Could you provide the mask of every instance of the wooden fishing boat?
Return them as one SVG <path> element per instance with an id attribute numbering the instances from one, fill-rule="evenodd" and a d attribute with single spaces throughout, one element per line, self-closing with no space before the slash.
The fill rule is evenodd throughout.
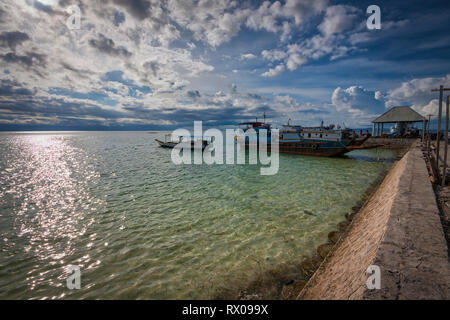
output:
<path id="1" fill-rule="evenodd" d="M 157 139 L 154 140 L 158 143 L 160 147 L 167 148 L 173 148 L 180 144 L 185 148 L 198 149 L 204 150 L 210 143 L 212 141 L 208 138 L 203 137 L 187 136 L 179 136 L 175 137 L 170 134 L 166 135 L 164 141 Z"/>
<path id="2" fill-rule="evenodd" d="M 162 141 L 158 139 L 155 139 L 155 141 L 161 146 L 159 147 L 168 148 L 173 148 L 179 143 L 168 141 Z"/>

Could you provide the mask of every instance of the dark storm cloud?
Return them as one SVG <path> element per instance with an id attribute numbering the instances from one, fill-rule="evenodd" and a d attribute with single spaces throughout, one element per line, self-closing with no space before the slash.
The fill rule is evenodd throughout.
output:
<path id="1" fill-rule="evenodd" d="M 70 0 L 59 0 L 59 5 L 62 7 L 66 7 L 70 4 L 71 4 L 72 1 Z"/>
<path id="2" fill-rule="evenodd" d="M 0 34 L 0 46 L 6 47 L 6 46 L 13 50 L 15 50 L 16 46 L 28 40 L 30 40 L 30 37 L 25 33 L 18 31 L 13 31 L 9 32 L 4 32 Z"/>
<path id="3" fill-rule="evenodd" d="M 30 89 L 25 88 L 20 84 L 18 82 L 6 79 L 7 80 L 0 80 L 0 96 L 11 96 L 16 97 L 20 95 L 23 96 L 28 96 L 33 94 L 33 93 Z"/>
<path id="4" fill-rule="evenodd" d="M 19 55 L 10 52 L 5 55 L 0 55 L 0 58 L 4 61 L 8 63 L 14 63 L 19 64 L 26 67 L 37 66 L 45 67 L 46 65 L 46 57 L 45 55 L 32 52 L 29 52 L 24 55 Z"/>
<path id="5" fill-rule="evenodd" d="M 143 66 L 145 70 L 151 72 L 154 77 L 157 77 L 158 73 L 158 72 L 160 68 L 159 64 L 155 61 L 148 61 L 144 63 Z"/>
<path id="6" fill-rule="evenodd" d="M 106 37 L 102 34 L 99 34 L 99 38 L 97 39 L 91 39 L 89 40 L 89 44 L 93 47 L 102 52 L 109 55 L 116 56 L 129 57 L 133 54 L 124 47 L 122 46 L 116 46 L 114 41 L 113 40 Z"/>
<path id="7" fill-rule="evenodd" d="M 114 14 L 114 18 L 113 22 L 116 27 L 120 25 L 121 23 L 125 22 L 125 14 L 122 12 L 116 11 Z"/>
<path id="8" fill-rule="evenodd" d="M 264 98 L 260 95 L 251 93 L 247 93 L 247 96 L 252 99 L 258 100 L 262 100 Z"/>
<path id="9" fill-rule="evenodd" d="M 0 119 L 9 120 L 19 122 L 26 119 L 32 122 L 27 125 L 33 125 L 33 119 L 38 118 L 43 121 L 54 119 L 56 116 L 58 120 L 57 125 L 62 127 L 71 128 L 83 125 L 87 127 L 103 126 L 106 122 L 114 125 L 120 127 L 120 123 L 116 121 L 122 118 L 135 119 L 137 125 L 141 120 L 164 121 L 170 121 L 182 125 L 192 125 L 192 121 L 197 120 L 205 121 L 205 125 L 222 125 L 235 124 L 241 120 L 254 118 L 245 114 L 246 107 L 238 107 L 203 110 L 200 114 L 197 110 L 191 109 L 169 108 L 155 110 L 147 109 L 144 105 L 124 106 L 125 112 L 112 110 L 107 110 L 95 105 L 87 103 L 69 102 L 65 100 L 45 97 L 37 97 L 29 94 L 30 92 L 23 91 L 23 95 L 18 95 L 18 90 L 23 90 L 23 88 L 13 89 L 15 83 L 6 83 L 0 85 L 0 93 L 5 92 L 8 96 L 15 95 L 15 100 L 0 99 Z M 0 125 L 4 129 L 20 129 L 20 124 L 6 126 Z M 43 128 L 54 128 L 50 125 L 39 125 Z"/>
<path id="10" fill-rule="evenodd" d="M 229 106 L 221 108 L 212 108 L 199 110 L 193 109 L 174 107 L 170 107 L 156 110 L 152 109 L 148 109 L 143 105 L 130 105 L 128 106 L 124 106 L 124 109 L 132 113 L 138 119 L 169 121 L 179 124 L 184 124 L 199 120 L 211 123 L 221 124 L 220 125 L 233 123 L 235 124 L 240 121 L 246 119 L 254 119 L 255 116 L 266 112 L 266 115 L 270 116 L 278 114 L 271 107 L 264 105 L 250 110 L 250 115 L 247 106 Z"/>
<path id="11" fill-rule="evenodd" d="M 52 14 L 53 12 L 53 10 L 51 6 L 47 5 L 44 4 L 39 1 L 37 1 L 35 0 L 33 5 L 35 8 L 48 14 Z"/>
<path id="12" fill-rule="evenodd" d="M 136 18 L 140 20 L 142 20 L 151 15 L 151 5 L 150 1 L 146 0 L 114 0 L 114 3 L 125 8 L 128 12 Z"/>
<path id="13" fill-rule="evenodd" d="M 187 94 L 187 96 L 194 99 L 196 98 L 200 98 L 201 96 L 200 92 L 197 90 L 191 90 L 193 91 L 188 91 Z"/>
<path id="14" fill-rule="evenodd" d="M 15 101 L 4 100 L 0 100 L 0 111 L 0 115 L 4 113 L 2 111 L 9 111 L 5 114 L 9 115 L 13 114 L 19 117 L 24 116 L 57 117 L 72 117 L 76 118 L 87 117 L 96 117 L 106 119 L 116 119 L 130 116 L 127 114 L 122 112 L 111 110 L 107 110 L 95 105 L 87 103 L 71 102 L 60 99 L 37 97 L 16 97 Z"/>
<path id="15" fill-rule="evenodd" d="M 78 69 L 74 67 L 68 63 L 63 61 L 63 62 L 60 63 L 63 68 L 72 72 L 78 76 L 78 77 L 83 78 L 81 77 L 86 77 L 86 74 L 92 74 L 93 71 L 92 71 L 85 69 Z"/>
<path id="16" fill-rule="evenodd" d="M 141 119 L 161 121 L 169 121 L 180 124 L 187 123 L 198 120 L 209 122 L 214 121 L 237 121 L 242 118 L 245 111 L 244 107 L 225 108 L 217 109 L 204 109 L 200 112 L 194 109 L 172 108 L 167 108 L 155 110 L 151 110 L 147 109 L 143 106 L 136 105 L 134 106 L 125 106 L 124 108 L 134 115 L 135 118 Z"/>

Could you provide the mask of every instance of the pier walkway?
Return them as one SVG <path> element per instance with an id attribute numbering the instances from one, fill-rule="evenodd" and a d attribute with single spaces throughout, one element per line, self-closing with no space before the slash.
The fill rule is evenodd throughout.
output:
<path id="1" fill-rule="evenodd" d="M 324 261 L 300 293 L 297 299 L 450 299 L 450 267 L 447 247 L 434 194 L 420 146 L 416 142 L 406 155 L 394 165 L 372 197 L 355 217 L 346 236 L 337 243 L 335 248 Z M 368 289 L 366 285 L 366 269 L 371 265 L 378 265 L 381 271 L 381 289 Z"/>

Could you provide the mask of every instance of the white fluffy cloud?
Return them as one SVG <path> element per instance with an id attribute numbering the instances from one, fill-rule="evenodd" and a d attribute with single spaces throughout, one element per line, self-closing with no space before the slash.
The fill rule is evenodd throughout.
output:
<path id="1" fill-rule="evenodd" d="M 274 50 L 263 50 L 261 53 L 262 57 L 265 59 L 273 62 L 282 60 L 286 64 L 280 64 L 275 68 L 263 73 L 262 76 L 265 77 L 272 77 L 277 75 L 284 71 L 286 66 L 288 70 L 293 71 L 295 70 L 308 61 L 307 58 L 297 53 L 297 50 L 289 50 L 286 52 L 276 49 Z"/>
<path id="2" fill-rule="evenodd" d="M 279 65 L 274 68 L 269 69 L 269 71 L 263 73 L 262 76 L 265 77 L 273 77 L 278 75 L 284 71 L 285 69 L 284 65 L 280 64 L 282 65 Z"/>
<path id="3" fill-rule="evenodd" d="M 264 50 L 261 54 L 264 59 L 268 60 L 273 62 L 282 60 L 286 64 L 280 64 L 274 68 L 269 69 L 269 71 L 263 73 L 262 76 L 265 77 L 273 77 L 278 75 L 284 71 L 287 66 L 287 70 L 294 71 L 299 67 L 307 62 L 307 59 L 303 56 L 302 56 L 295 52 L 291 53 L 278 50 Z"/>
<path id="4" fill-rule="evenodd" d="M 402 83 L 399 87 L 394 89 L 389 92 L 389 98 L 386 104 L 387 106 L 404 105 L 410 105 L 417 111 L 423 115 L 430 114 L 436 115 L 438 112 L 438 103 L 439 93 L 430 91 L 433 89 L 437 89 L 440 85 L 449 86 L 450 84 L 450 74 L 448 74 L 444 77 L 436 78 L 425 78 L 415 79 Z"/>
<path id="5" fill-rule="evenodd" d="M 314 119 L 329 109 L 337 116 L 362 119 L 361 114 L 380 114 L 385 106 L 410 104 L 418 111 L 434 113 L 437 107 L 437 95 L 428 91 L 433 87 L 449 83 L 450 77 L 418 79 L 411 80 L 385 94 L 358 86 L 335 89 L 331 98 L 332 104 L 328 105 L 299 102 L 285 93 L 307 99 L 306 88 L 295 88 L 298 93 L 280 83 L 277 97 L 269 102 L 259 95 L 245 93 L 246 70 L 243 61 L 254 60 L 254 66 L 265 61 L 269 65 L 262 71 L 256 67 L 257 76 L 268 78 L 296 70 L 309 61 L 327 57 L 332 60 L 345 56 L 354 50 L 353 44 L 362 43 L 360 38 L 352 44 L 351 35 L 362 35 L 360 16 L 365 16 L 364 11 L 347 5 L 328 6 L 327 0 L 292 0 L 265 2 L 222 0 L 73 0 L 45 1 L 50 6 L 42 6 L 31 0 L 2 0 L 0 4 L 0 35 L 1 93 L 0 110 L 3 117 L 19 106 L 26 105 L 28 114 L 16 121 L 28 121 L 33 118 L 53 122 L 58 121 L 58 113 L 62 110 L 72 117 L 102 119 L 106 121 L 173 124 L 180 119 L 191 119 L 197 116 L 194 111 L 200 109 L 211 118 L 220 119 L 259 112 L 275 106 L 284 112 L 302 112 Z M 223 55 L 220 46 L 234 38 L 244 26 L 252 30 L 261 30 L 274 33 L 281 39 L 276 48 L 261 51 L 259 60 L 254 50 L 259 47 L 253 44 L 227 58 L 226 64 L 216 69 L 232 70 L 232 74 L 216 71 L 213 65 Z M 69 30 L 66 26 L 67 14 L 64 9 L 71 4 L 79 4 L 83 16 L 81 30 Z M 313 98 L 316 103 L 324 97 L 323 93 Z M 240 84 L 240 91 L 232 82 L 227 75 Z M 291 34 L 295 29 L 297 38 L 292 42 Z M 13 116 L 0 121 L 15 121 Z M 211 94 L 220 90 L 230 93 Z"/>
<path id="6" fill-rule="evenodd" d="M 335 5 L 327 8 L 326 13 L 324 19 L 318 28 L 325 36 L 329 36 L 336 33 L 340 33 L 348 30 L 355 25 L 358 15 L 359 10 L 355 7 L 343 5 Z"/>
<path id="7" fill-rule="evenodd" d="M 346 55 L 353 50 L 355 50 L 355 46 L 342 44 L 342 42 L 351 36 L 352 32 L 357 32 L 361 26 L 357 24 L 358 15 L 361 15 L 361 10 L 351 6 L 345 5 L 335 5 L 327 7 L 322 21 L 318 26 L 319 33 L 311 37 L 298 42 L 287 45 L 284 50 L 277 49 L 275 50 L 264 50 L 261 54 L 264 59 L 271 61 L 283 60 L 288 70 L 292 71 L 304 64 L 310 59 L 314 60 L 329 55 L 331 60 L 337 59 Z M 321 5 L 325 4 L 319 2 L 316 8 L 318 13 L 326 8 Z M 292 7 L 301 8 L 303 4 L 296 7 L 292 2 L 287 2 L 285 7 Z M 294 20 L 299 23 L 304 20 L 299 16 Z"/>
<path id="8" fill-rule="evenodd" d="M 251 53 L 246 53 L 248 54 L 241 54 L 241 60 L 249 60 L 256 59 L 257 57 L 257 56 Z"/>
<path id="9" fill-rule="evenodd" d="M 308 60 L 304 57 L 296 53 L 292 54 L 291 54 L 287 60 L 286 65 L 288 69 L 292 71 L 297 69 L 300 66 L 306 63 L 307 61 Z"/>
<path id="10" fill-rule="evenodd" d="M 450 73 L 444 77 L 436 78 L 418 78 L 403 83 L 399 86 L 385 93 L 378 91 L 369 90 L 361 86 L 352 86 L 345 89 L 339 87 L 335 89 L 332 95 L 332 105 L 336 108 L 338 112 L 344 112 L 351 118 L 356 119 L 360 118 L 367 122 L 375 116 L 379 115 L 394 106 L 410 106 L 424 116 L 431 114 L 436 116 L 438 112 L 439 92 L 431 92 L 432 89 L 437 89 L 441 85 L 450 86 Z"/>
<path id="11" fill-rule="evenodd" d="M 272 61 L 276 61 L 285 59 L 287 57 L 287 53 L 281 50 L 280 50 L 274 49 L 276 50 L 263 50 L 261 53 L 262 57 L 267 60 Z"/>
<path id="12" fill-rule="evenodd" d="M 339 87 L 335 89 L 332 95 L 332 104 L 336 107 L 338 111 L 346 111 L 350 112 L 354 114 L 377 114 L 381 113 L 385 111 L 385 99 L 381 93 L 377 91 L 373 91 L 366 89 L 361 86 L 352 86 L 345 89 Z"/>
<path id="13" fill-rule="evenodd" d="M 286 40 L 289 32 L 291 31 L 291 25 L 299 26 L 302 23 L 324 11 L 328 5 L 328 0 L 286 0 L 285 5 L 278 1 L 272 3 L 265 0 L 257 10 L 252 10 L 246 21 L 246 26 L 255 30 L 264 30 L 272 32 L 282 32 L 282 41 Z M 279 20 L 288 19 L 284 21 Z"/>
<path id="14" fill-rule="evenodd" d="M 328 2 L 327 0 L 287 0 L 284 4 L 279 1 L 272 2 L 266 1 L 262 2 L 259 6 L 249 5 L 242 7 L 238 6 L 238 2 L 233 0 L 167 0 L 167 9 L 169 17 L 178 24 L 194 33 L 194 37 L 198 40 L 206 42 L 215 47 L 220 45 L 228 41 L 240 30 L 243 25 L 253 30 L 263 30 L 275 33 L 280 33 L 283 41 L 287 40 L 292 29 L 292 24 L 297 26 L 325 10 Z"/>
<path id="15" fill-rule="evenodd" d="M 186 0 L 168 0 L 167 5 L 167 9 L 171 19 L 175 21 L 181 26 L 193 32 L 195 39 L 206 42 L 213 46 L 218 46 L 223 43 L 228 41 L 240 30 L 241 26 L 247 18 L 251 10 L 237 8 L 237 2 L 229 0 L 206 0 L 202 1 Z"/>

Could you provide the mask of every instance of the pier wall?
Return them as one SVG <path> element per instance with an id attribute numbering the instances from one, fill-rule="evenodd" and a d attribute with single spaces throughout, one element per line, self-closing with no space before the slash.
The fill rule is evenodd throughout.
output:
<path id="1" fill-rule="evenodd" d="M 412 145 L 417 139 L 411 138 L 389 138 L 375 137 L 371 137 L 365 141 L 364 145 L 386 144 L 388 144 L 388 146 L 397 147 L 408 147 Z"/>
<path id="2" fill-rule="evenodd" d="M 339 240 L 333 249 L 299 294 L 298 299 L 450 299 L 450 267 L 446 241 L 445 240 L 433 189 L 429 179 L 428 172 L 418 144 L 416 144 L 398 161 L 393 166 L 377 190 L 354 218 L 346 236 Z M 378 265 L 381 271 L 381 289 L 368 290 L 366 284 L 367 279 L 366 270 L 370 265 Z"/>

